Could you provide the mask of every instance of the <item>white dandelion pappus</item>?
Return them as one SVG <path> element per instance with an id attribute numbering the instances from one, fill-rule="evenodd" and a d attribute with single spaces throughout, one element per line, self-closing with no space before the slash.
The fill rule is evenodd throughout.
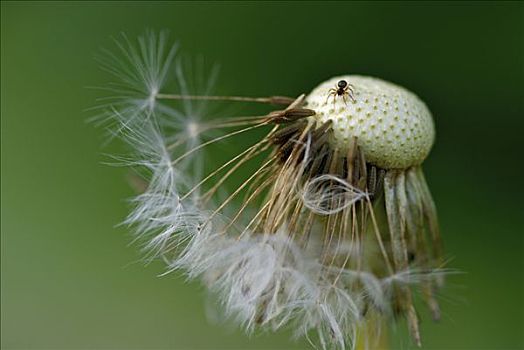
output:
<path id="1" fill-rule="evenodd" d="M 181 59 L 175 60 L 178 45 L 167 46 L 167 34 L 149 32 L 139 38 L 136 46 L 123 34 L 121 40 L 114 40 L 122 57 L 105 50 L 98 58 L 103 68 L 113 74 L 119 81 L 110 85 L 107 90 L 116 95 L 104 99 L 104 103 L 97 108 L 101 111 L 97 118 L 111 128 L 113 134 L 121 137 L 135 153 L 123 160 L 126 164 L 140 170 L 141 174 L 147 178 L 147 190 L 134 198 L 132 202 L 134 209 L 124 223 L 134 225 L 138 240 L 144 242 L 144 248 L 153 258 L 168 247 L 174 247 L 178 239 L 176 233 L 185 232 L 190 229 L 194 230 L 198 216 L 190 197 L 181 204 L 180 192 L 193 186 L 195 177 L 201 175 L 204 158 L 202 154 L 194 153 L 173 166 L 173 159 L 199 145 L 202 141 L 202 133 L 206 127 L 201 121 L 201 116 L 206 113 L 207 102 L 185 103 L 179 110 L 157 100 L 155 94 L 168 83 L 167 77 L 175 76 L 174 83 L 185 94 L 192 92 L 193 85 L 184 74 L 184 65 Z M 207 80 L 202 89 L 194 92 L 210 93 L 217 74 L 217 68 L 213 67 L 210 74 L 211 79 Z M 203 63 L 199 62 L 194 75 L 201 80 L 203 75 Z"/>
<path id="2" fill-rule="evenodd" d="M 103 110 L 109 107 L 116 109 L 119 113 L 115 115 L 108 111 L 105 115 L 101 113 L 100 117 L 106 116 L 106 120 L 120 122 L 125 125 L 136 122 L 141 123 L 149 118 L 159 106 L 155 96 L 163 88 L 171 68 L 172 62 L 178 49 L 178 45 L 167 46 L 167 33 L 163 32 L 157 35 L 150 31 L 138 38 L 137 45 L 133 44 L 124 33 L 120 39 L 113 40 L 119 49 L 117 54 L 105 49 L 97 58 L 102 68 L 118 80 L 110 84 L 106 90 L 114 95 L 101 100 L 102 104 L 98 106 Z"/>
<path id="3" fill-rule="evenodd" d="M 399 316 L 406 317 L 414 342 L 420 346 L 419 320 L 413 303 L 413 293 L 419 289 L 435 318 L 440 314 L 435 294 L 448 270 L 442 268 L 443 259 L 435 208 L 420 165 L 428 154 L 434 139 L 434 126 L 428 109 L 414 94 L 398 86 L 378 79 L 359 76 L 336 77 L 323 83 L 309 94 L 295 99 L 281 96 L 265 97 L 214 96 L 208 83 L 200 95 L 192 90 L 181 64 L 172 66 L 177 48 L 165 49 L 166 36 L 147 33 L 135 47 L 126 39 L 118 45 L 123 58 L 108 53 L 104 68 L 121 80 L 109 90 L 119 95 L 102 106 L 111 118 L 113 128 L 135 151 L 129 165 L 145 174 L 147 189 L 133 199 L 134 208 L 125 222 L 133 226 L 150 259 L 161 258 L 166 262 L 168 272 L 181 270 L 191 279 L 201 279 L 217 297 L 227 316 L 233 318 L 249 332 L 259 329 L 276 330 L 290 326 L 298 337 L 304 337 L 323 348 L 354 348 L 363 329 L 374 328 L 364 343 L 372 347 L 383 321 Z M 204 119 L 204 111 L 194 106 L 194 102 L 205 103 L 211 101 L 250 102 L 281 105 L 281 109 L 256 116 Z M 207 173 L 203 165 L 204 153 L 212 145 L 254 130 L 264 130 L 265 135 Z M 253 169 L 228 195 L 223 194 L 227 181 L 244 169 Z M 351 86 L 351 100 L 346 99 L 342 86 Z M 178 91 L 166 90 L 174 77 Z M 216 71 L 212 71 L 211 84 L 216 79 Z"/>
<path id="4" fill-rule="evenodd" d="M 303 189 L 302 198 L 305 206 L 309 209 L 318 214 L 327 215 L 331 215 L 343 210 L 347 207 L 352 205 L 358 201 L 363 199 L 367 194 L 358 188 L 353 186 L 341 178 L 332 175 L 326 174 L 314 178 L 306 182 Z M 326 209 L 331 201 L 342 204 L 340 206 L 332 207 L 332 205 L 328 211 Z"/>

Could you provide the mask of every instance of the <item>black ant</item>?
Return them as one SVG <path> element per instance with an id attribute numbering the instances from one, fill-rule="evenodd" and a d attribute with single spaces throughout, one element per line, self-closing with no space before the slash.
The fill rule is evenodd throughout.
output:
<path id="1" fill-rule="evenodd" d="M 346 96 L 350 98 L 353 103 L 357 102 L 356 101 L 354 97 L 354 86 L 350 84 L 349 84 L 344 80 L 340 80 L 336 85 L 336 87 L 334 88 L 329 89 L 329 93 L 326 102 L 327 104 L 327 102 L 332 95 L 333 97 L 333 102 L 334 104 L 337 96 L 342 96 L 343 100 L 347 104 Z"/>

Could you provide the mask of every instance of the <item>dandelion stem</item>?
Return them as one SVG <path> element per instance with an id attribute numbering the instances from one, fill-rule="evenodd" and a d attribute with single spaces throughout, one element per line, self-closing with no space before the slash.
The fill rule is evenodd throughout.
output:
<path id="1" fill-rule="evenodd" d="M 266 123 L 261 123 L 256 125 L 233 132 L 216 138 L 206 142 L 186 152 L 176 159 L 172 161 L 171 165 L 175 165 L 183 159 L 192 153 L 197 151 L 211 144 L 215 143 L 224 139 L 229 138 L 238 134 L 254 129 L 268 124 Z"/>
<path id="2" fill-rule="evenodd" d="M 385 350 L 389 349 L 388 343 L 389 343 L 388 339 L 387 328 L 384 322 L 379 320 L 371 319 L 361 324 L 357 330 L 357 341 L 354 348 L 356 350 L 367 350 L 371 349 L 380 350 Z"/>
<path id="3" fill-rule="evenodd" d="M 261 142 L 258 142 L 258 143 L 248 148 L 233 158 L 231 159 L 215 170 L 207 176 L 197 184 L 182 197 L 181 200 L 182 201 L 186 198 L 203 184 L 218 173 L 223 169 L 243 156 L 248 153 L 250 153 L 255 149 L 259 147 L 260 147 Z"/>
<path id="4" fill-rule="evenodd" d="M 254 97 L 232 96 L 214 96 L 192 95 L 170 94 L 165 94 L 159 93 L 154 96 L 158 99 L 187 100 L 195 100 L 218 101 L 224 101 L 247 102 L 252 102 L 274 104 L 289 105 L 296 99 L 282 96 L 260 97 Z"/>
<path id="5" fill-rule="evenodd" d="M 278 156 L 274 156 L 269 159 L 255 172 L 247 179 L 245 180 L 243 184 L 236 189 L 228 198 L 224 200 L 220 206 L 208 217 L 205 224 L 204 225 L 210 222 L 218 212 L 219 212 L 232 200 L 236 197 L 241 190 L 245 187 L 261 172 L 269 165 L 278 158 L 276 157 Z"/>

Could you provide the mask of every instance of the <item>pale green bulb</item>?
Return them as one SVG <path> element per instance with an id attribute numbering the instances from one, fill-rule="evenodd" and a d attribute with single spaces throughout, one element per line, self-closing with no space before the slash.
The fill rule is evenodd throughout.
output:
<path id="1" fill-rule="evenodd" d="M 333 138 L 331 142 L 333 146 L 342 150 L 347 149 L 355 136 L 368 162 L 384 169 L 404 169 L 421 164 L 428 154 L 434 141 L 435 133 L 433 120 L 430 112 L 425 104 L 413 93 L 397 85 L 376 78 L 353 75 L 345 75 L 332 78 L 320 84 L 307 96 L 304 107 L 315 110 L 316 115 L 312 117 L 322 124 L 330 119 L 333 123 Z M 344 96 L 331 93 L 340 80 L 344 80 L 353 87 L 354 93 L 350 96 Z"/>

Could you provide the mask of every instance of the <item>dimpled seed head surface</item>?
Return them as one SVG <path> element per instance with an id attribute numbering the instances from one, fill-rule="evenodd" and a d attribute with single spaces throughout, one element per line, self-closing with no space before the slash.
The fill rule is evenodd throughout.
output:
<path id="1" fill-rule="evenodd" d="M 312 117 L 321 124 L 329 120 L 333 121 L 333 146 L 347 150 L 353 138 L 357 138 L 358 145 L 362 148 L 367 162 L 385 169 L 404 169 L 422 163 L 428 154 L 433 143 L 435 134 L 432 116 L 425 104 L 415 95 L 409 91 L 397 85 L 375 78 L 353 75 L 348 75 L 333 78 L 322 83 L 307 96 L 304 107 L 316 110 L 316 115 Z M 345 103 L 342 95 L 330 95 L 330 89 L 335 88 L 339 80 L 345 80 L 354 87 L 354 103 L 348 95 Z"/>

